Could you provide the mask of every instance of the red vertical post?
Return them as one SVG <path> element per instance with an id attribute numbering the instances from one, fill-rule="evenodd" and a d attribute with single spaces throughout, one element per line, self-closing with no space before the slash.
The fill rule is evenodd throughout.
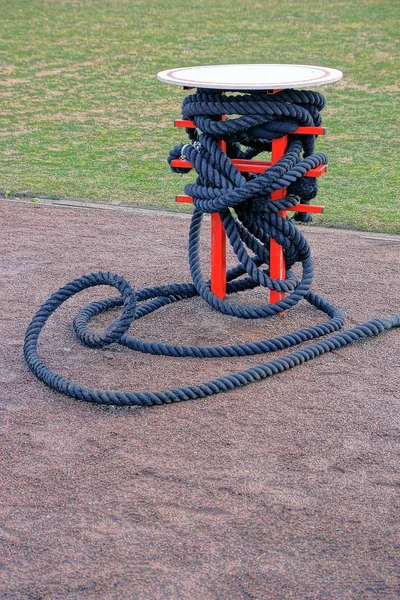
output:
<path id="1" fill-rule="evenodd" d="M 270 277 L 274 279 L 285 279 L 286 273 L 285 264 L 282 247 L 272 238 L 270 241 Z M 272 145 L 271 152 L 272 156 L 271 161 L 273 165 L 283 157 L 288 145 L 288 136 L 286 135 L 282 137 L 272 140 Z M 279 291 L 271 290 L 270 293 L 270 302 L 272 303 L 277 302 L 284 297 L 284 293 Z M 275 191 L 271 193 L 271 199 L 276 200 L 283 199 L 286 195 L 286 190 L 285 188 Z M 285 217 L 286 215 L 285 211 L 280 211 L 281 216 Z"/>
<path id="2" fill-rule="evenodd" d="M 211 291 L 217 296 L 222 299 L 224 299 L 226 294 L 226 234 L 219 213 L 211 213 Z M 220 140 L 219 145 L 223 152 L 226 152 L 226 141 Z M 226 120 L 226 115 L 221 115 L 218 120 Z"/>

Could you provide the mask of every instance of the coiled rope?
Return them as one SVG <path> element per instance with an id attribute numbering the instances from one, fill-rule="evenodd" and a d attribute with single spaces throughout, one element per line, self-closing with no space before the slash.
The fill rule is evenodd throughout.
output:
<path id="1" fill-rule="evenodd" d="M 27 365 L 38 378 L 54 390 L 73 398 L 99 404 L 126 406 L 149 406 L 205 397 L 237 388 L 287 370 L 327 352 L 333 351 L 400 325 L 400 315 L 376 319 L 342 332 L 344 317 L 342 311 L 311 290 L 313 269 L 309 245 L 293 221 L 309 219 L 307 214 L 299 213 L 292 219 L 284 219 L 278 211 L 294 207 L 298 202 L 308 203 L 317 193 L 316 180 L 303 176 L 307 171 L 327 162 L 326 154 L 314 152 L 315 136 L 291 134 L 300 126 L 320 126 L 320 113 L 325 103 L 323 96 L 317 92 L 285 90 L 271 96 L 251 92 L 238 95 L 225 95 L 209 90 L 200 90 L 183 101 L 183 118 L 193 120 L 197 128 L 187 128 L 189 143 L 179 145 L 171 150 L 168 161 L 182 156 L 191 162 L 197 173 L 197 182 L 185 186 L 185 192 L 194 198 L 194 207 L 189 234 L 189 263 L 193 283 L 184 283 L 146 288 L 135 292 L 126 279 L 116 274 L 105 272 L 92 273 L 78 278 L 61 288 L 46 300 L 31 321 L 25 336 L 24 354 Z M 67 299 L 85 289 L 101 285 L 115 287 L 120 295 L 91 303 L 79 312 L 73 321 L 73 329 L 80 341 L 90 347 L 102 348 L 115 342 L 139 352 L 176 357 L 214 358 L 245 356 L 268 353 L 293 347 L 328 334 L 333 335 L 266 363 L 200 384 L 159 391 L 131 392 L 91 389 L 71 382 L 45 365 L 38 355 L 38 342 L 41 331 L 49 318 Z M 330 318 L 324 323 L 281 336 L 250 343 L 210 347 L 184 346 L 143 341 L 126 333 L 133 322 L 166 305 L 200 295 L 214 309 L 231 316 L 249 319 L 269 317 L 293 307 L 303 298 Z M 239 265 L 227 272 L 227 295 L 261 286 L 286 293 L 286 297 L 275 303 L 262 306 L 238 305 L 219 298 L 211 290 L 210 281 L 204 279 L 200 266 L 199 249 L 202 214 L 219 212 L 225 229 Z M 290 133 L 288 149 L 280 161 L 259 176 L 241 174 L 231 162 L 233 158 L 252 158 L 271 149 L 271 140 Z M 272 237 L 285 249 L 286 280 L 272 279 L 269 274 L 269 243 Z M 90 332 L 86 324 L 96 315 L 122 305 L 122 312 L 101 336 Z M 288 194 L 283 200 L 271 201 L 271 192 L 287 187 Z M 302 264 L 302 275 L 299 280 L 291 269 L 296 262 Z M 219 139 L 227 141 L 227 153 L 222 152 L 218 144 Z M 226 121 L 216 121 L 215 117 L 222 114 L 231 115 Z M 187 172 L 184 168 L 172 169 L 177 172 Z"/>

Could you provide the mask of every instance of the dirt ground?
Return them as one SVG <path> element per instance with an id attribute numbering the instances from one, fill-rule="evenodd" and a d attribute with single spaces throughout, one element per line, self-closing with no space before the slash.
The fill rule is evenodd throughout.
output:
<path id="1" fill-rule="evenodd" d="M 400 596 L 400 489 L 399 456 L 400 428 L 399 331 L 394 330 L 374 339 L 322 357 L 266 381 L 211 398 L 147 409 L 106 409 L 54 394 L 28 371 L 22 359 L 23 334 L 34 312 L 53 291 L 83 273 L 105 269 L 125 275 L 136 288 L 190 280 L 187 262 L 188 216 L 141 211 L 51 207 L 38 204 L 0 201 L 1 304 L 0 415 L 1 438 L 0 459 L 0 598 L 10 600 L 143 600 L 394 599 Z M 70 300 L 53 316 L 42 337 L 41 353 L 48 363 L 74 381 L 108 389 L 159 389 L 204 380 L 269 360 L 265 357 L 224 360 L 167 359 L 134 353 L 118 346 L 94 351 L 79 345 L 69 325 L 78 308 L 92 299 L 116 294 L 102 287 Z M 315 264 L 314 290 L 341 307 L 346 313 L 348 326 L 400 311 L 399 261 L 400 237 L 313 228 L 304 230 L 311 245 Z M 283 316 L 253 323 L 220 315 L 197 298 L 164 308 L 133 326 L 134 333 L 147 339 L 206 345 L 267 338 L 324 320 L 322 315 L 304 303 Z M 250 292 L 245 300 L 264 301 L 263 293 Z M 100 317 L 93 327 L 103 327 L 113 316 Z"/>

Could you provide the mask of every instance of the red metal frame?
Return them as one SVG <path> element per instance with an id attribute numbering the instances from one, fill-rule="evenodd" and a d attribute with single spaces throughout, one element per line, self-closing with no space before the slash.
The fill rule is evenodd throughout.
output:
<path id="1" fill-rule="evenodd" d="M 211 291 L 223 300 L 226 294 L 226 236 L 221 219 L 218 213 L 212 213 L 211 218 Z M 232 162 L 240 172 L 262 173 L 282 158 L 288 145 L 288 135 L 272 140 L 271 149 L 271 162 L 237 159 L 233 159 Z M 285 269 L 284 252 L 282 248 L 275 240 L 270 239 L 270 276 L 274 279 L 285 279 L 286 275 Z M 319 205 L 298 204 L 287 211 L 320 213 L 324 212 L 324 207 Z M 315 135 L 326 135 L 326 127 L 300 127 L 292 133 Z M 311 169 L 304 175 L 310 177 L 319 177 L 327 171 L 327 165 L 321 165 L 315 169 Z M 194 121 L 179 119 L 174 122 L 175 127 L 196 128 Z M 173 159 L 171 166 L 176 167 L 191 168 L 192 164 L 188 161 L 183 159 Z M 270 290 L 270 302 L 275 303 L 284 297 L 284 293 Z M 286 188 L 271 193 L 271 200 L 278 200 L 286 197 Z M 175 197 L 177 202 L 189 203 L 193 201 L 191 197 L 186 195 L 179 195 Z M 221 140 L 219 144 L 222 150 L 226 153 L 226 142 Z M 215 120 L 225 120 L 227 115 L 221 115 Z M 287 210 L 279 212 L 285 219 Z"/>

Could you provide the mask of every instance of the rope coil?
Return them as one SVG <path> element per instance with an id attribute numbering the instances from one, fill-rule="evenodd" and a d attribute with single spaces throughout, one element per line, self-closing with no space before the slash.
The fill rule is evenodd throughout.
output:
<path id="1" fill-rule="evenodd" d="M 150 406 L 204 397 L 243 386 L 289 369 L 318 356 L 400 325 L 400 315 L 373 320 L 343 332 L 336 333 L 345 325 L 343 312 L 312 291 L 313 267 L 308 243 L 293 221 L 310 219 L 308 213 L 296 213 L 293 220 L 283 218 L 278 211 L 294 207 L 299 202 L 308 203 L 317 193 L 316 179 L 303 176 L 309 170 L 327 162 L 326 154 L 314 152 L 315 135 L 292 134 L 300 126 L 319 126 L 325 101 L 319 92 L 285 90 L 270 96 L 252 92 L 236 95 L 222 95 L 211 90 L 199 90 L 183 100 L 183 118 L 192 120 L 197 127 L 185 129 L 190 142 L 173 147 L 167 161 L 184 156 L 197 172 L 196 182 L 185 185 L 185 192 L 193 197 L 194 207 L 189 233 L 189 263 L 193 283 L 184 283 L 146 288 L 135 292 L 126 279 L 116 274 L 105 272 L 92 273 L 78 278 L 61 288 L 46 300 L 31 321 L 25 336 L 24 354 L 27 365 L 38 378 L 54 390 L 73 398 L 99 404 L 126 406 Z M 45 365 L 38 355 L 39 336 L 49 317 L 69 298 L 85 289 L 105 284 L 117 289 L 120 295 L 91 303 L 77 313 L 73 323 L 74 332 L 82 343 L 94 348 L 102 348 L 112 343 L 118 343 L 138 352 L 177 357 L 206 358 L 235 357 L 269 353 L 301 344 L 332 333 L 331 337 L 311 344 L 287 355 L 257 366 L 200 384 L 153 392 L 130 392 L 95 390 L 71 382 Z M 199 295 L 214 309 L 231 316 L 248 319 L 269 317 L 293 307 L 303 298 L 330 318 L 324 323 L 281 336 L 244 344 L 207 347 L 176 345 L 143 341 L 126 333 L 133 322 L 166 305 Z M 204 279 L 200 266 L 199 250 L 201 225 L 204 213 L 220 213 L 226 233 L 239 264 L 227 272 L 227 295 L 253 289 L 258 286 L 286 293 L 286 297 L 278 302 L 261 306 L 240 305 L 218 298 L 211 290 L 210 281 Z M 230 160 L 234 158 L 250 159 L 271 149 L 271 140 L 289 133 L 289 145 L 282 159 L 261 175 L 241 174 Z M 284 280 L 270 278 L 269 270 L 269 241 L 275 239 L 285 250 L 286 276 Z M 122 305 L 122 314 L 100 335 L 91 333 L 86 325 L 96 315 Z M 271 201 L 271 192 L 287 187 L 288 194 L 283 200 Z M 300 280 L 291 269 L 298 262 L 303 267 Z M 218 144 L 219 139 L 227 141 L 227 153 L 222 152 Z M 234 116 L 224 121 L 216 121 L 215 116 L 223 114 Z M 177 173 L 188 172 L 188 169 L 170 167 Z"/>

